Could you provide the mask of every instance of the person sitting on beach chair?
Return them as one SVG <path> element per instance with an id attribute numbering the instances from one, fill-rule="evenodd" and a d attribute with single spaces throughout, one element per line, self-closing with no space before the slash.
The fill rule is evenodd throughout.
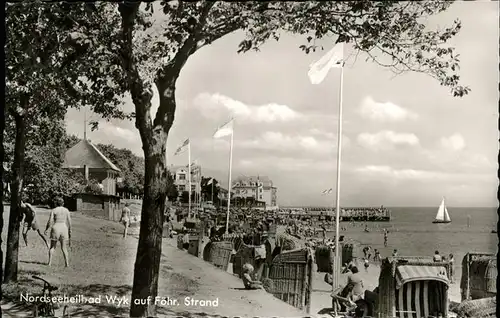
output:
<path id="1" fill-rule="evenodd" d="M 262 282 L 253 280 L 251 276 L 254 270 L 253 265 L 247 263 L 243 265 L 243 273 L 242 278 L 245 288 L 248 289 L 252 290 L 259 289 L 263 289 L 263 287 Z"/>

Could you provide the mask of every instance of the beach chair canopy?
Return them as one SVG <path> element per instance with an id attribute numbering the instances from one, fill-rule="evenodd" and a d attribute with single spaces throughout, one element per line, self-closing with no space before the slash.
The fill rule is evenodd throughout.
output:
<path id="1" fill-rule="evenodd" d="M 409 282 L 417 281 L 430 280 L 442 282 L 448 286 L 449 282 L 447 272 L 445 266 L 427 266 L 405 265 L 401 265 L 397 267 L 396 274 L 396 289 L 400 288 L 405 284 Z"/>

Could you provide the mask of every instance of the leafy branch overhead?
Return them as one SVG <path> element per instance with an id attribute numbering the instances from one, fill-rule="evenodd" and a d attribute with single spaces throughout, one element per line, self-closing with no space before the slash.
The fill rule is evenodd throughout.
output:
<path id="1" fill-rule="evenodd" d="M 119 5 L 107 3 L 92 3 L 92 7 L 71 5 L 71 9 L 60 6 L 61 16 L 67 15 L 69 34 L 66 47 L 68 57 L 82 55 L 88 56 L 80 67 L 82 76 L 70 80 L 76 92 L 91 90 L 100 94 L 89 94 L 87 103 L 97 108 L 96 112 L 131 117 L 137 114 L 124 114 L 103 105 L 119 104 L 118 99 L 128 92 L 132 92 L 132 99 L 152 99 L 150 84 L 155 84 L 161 91 L 165 91 L 167 86 L 166 75 L 178 74 L 190 56 L 201 48 L 226 35 L 236 31 L 243 31 L 246 38 L 240 43 L 238 51 L 258 50 L 269 39 L 279 40 L 281 33 L 304 35 L 304 43 L 300 48 L 306 53 L 319 48 L 315 43 L 316 39 L 332 37 L 332 42 L 351 43 L 357 53 L 363 52 L 368 59 L 399 74 L 410 71 L 428 74 L 450 89 L 454 96 L 464 96 L 470 89 L 459 84 L 459 56 L 452 47 L 445 45 L 461 28 L 459 20 L 443 30 L 429 30 L 425 23 L 428 17 L 446 10 L 453 2 L 447 1 L 393 2 L 354 1 L 340 2 L 319 1 L 297 2 L 218 2 L 200 1 L 191 3 L 180 1 L 163 1 L 154 3 L 125 2 Z M 150 106 L 142 111 L 142 122 L 151 127 L 172 121 L 175 109 L 167 111 L 161 104 L 157 114 L 149 114 Z M 143 97 L 133 95 L 131 87 L 141 88 Z M 130 82 L 132 70 L 135 74 Z"/>
<path id="2" fill-rule="evenodd" d="M 94 47 L 89 37 L 81 37 L 84 33 L 97 35 L 106 44 L 113 43 L 113 29 L 105 23 L 98 31 L 92 28 L 100 23 L 102 16 L 91 9 L 88 4 L 76 5 L 65 3 L 48 3 L 39 1 L 8 3 L 6 9 L 6 104 L 11 113 L 29 117 L 34 114 L 51 117 L 56 112 L 63 117 L 67 107 L 78 107 L 90 105 L 93 111 L 107 119 L 131 117 L 120 109 L 125 91 L 120 85 L 121 73 L 118 67 L 106 67 L 115 56 L 104 54 Z M 23 97 L 25 101 L 21 106 L 19 102 Z"/>
<path id="3" fill-rule="evenodd" d="M 164 1 L 160 3 L 164 16 L 154 14 L 155 5 L 145 5 L 145 11 L 137 10 L 138 14 L 137 22 L 141 27 L 134 34 L 140 41 L 134 42 L 137 62 L 145 65 L 143 78 L 158 84 L 167 72 L 174 68 L 178 71 L 182 68 L 188 57 L 204 46 L 228 34 L 239 30 L 245 32 L 245 39 L 240 43 L 238 52 L 257 50 L 269 39 L 279 40 L 281 33 L 299 34 L 304 36 L 304 43 L 300 48 L 306 53 L 319 48 L 314 43 L 317 38 L 334 37 L 332 41 L 350 43 L 358 54 L 362 52 L 370 60 L 399 74 L 406 72 L 417 72 L 427 74 L 438 80 L 440 84 L 449 88 L 454 96 L 463 96 L 471 90 L 459 84 L 459 55 L 452 46 L 447 45 L 448 41 L 460 31 L 461 24 L 458 20 L 448 27 L 440 30 L 429 29 L 426 24 L 428 18 L 446 10 L 454 2 L 448 1 L 391 2 L 355 1 L 336 2 L 330 1 L 284 2 L 273 1 L 267 2 L 200 2 L 192 3 L 173 1 Z M 161 20 L 161 24 L 153 25 L 153 15 L 156 21 Z"/>

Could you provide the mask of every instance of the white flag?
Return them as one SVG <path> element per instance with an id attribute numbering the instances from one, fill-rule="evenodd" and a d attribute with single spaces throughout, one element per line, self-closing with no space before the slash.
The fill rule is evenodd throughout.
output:
<path id="1" fill-rule="evenodd" d="M 218 128 L 216 132 L 214 133 L 213 138 L 220 138 L 234 134 L 233 133 L 233 119 L 230 120 L 230 121 Z"/>
<path id="2" fill-rule="evenodd" d="M 176 151 L 174 155 L 174 156 L 179 154 L 185 151 L 189 145 L 190 142 L 189 139 L 190 138 L 186 139 L 183 143 Z"/>
<path id="3" fill-rule="evenodd" d="M 212 184 L 213 180 L 213 178 L 210 178 L 208 182 L 207 181 L 207 185 L 208 185 Z"/>
<path id="4" fill-rule="evenodd" d="M 308 73 L 309 78 L 312 84 L 320 84 L 324 79 L 328 73 L 331 68 L 338 67 L 342 67 L 343 61 L 343 42 L 335 45 L 332 49 L 316 62 L 310 65 L 310 69 Z"/>
<path id="5" fill-rule="evenodd" d="M 191 164 L 191 168 L 195 167 L 198 163 L 198 160 L 194 160 Z M 189 168 L 189 165 L 186 165 L 186 168 Z"/>
<path id="6" fill-rule="evenodd" d="M 191 168 L 191 174 L 196 174 L 200 172 L 200 168 L 199 166 L 195 166 Z"/>

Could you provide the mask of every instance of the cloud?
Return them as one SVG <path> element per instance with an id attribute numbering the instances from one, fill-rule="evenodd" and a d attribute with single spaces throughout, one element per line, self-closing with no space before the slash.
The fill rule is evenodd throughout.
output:
<path id="1" fill-rule="evenodd" d="M 379 121 L 401 121 L 410 119 L 415 121 L 418 117 L 417 114 L 406 109 L 393 103 L 389 102 L 376 102 L 371 96 L 367 96 L 362 102 L 359 113 L 364 117 L 372 120 Z"/>
<path id="2" fill-rule="evenodd" d="M 318 172 L 322 173 L 334 171 L 336 163 L 334 160 L 319 160 L 307 158 L 281 157 L 275 156 L 263 156 L 259 157 L 255 157 L 251 159 L 242 159 L 238 161 L 240 166 L 245 169 L 263 172 L 262 167 L 265 166 L 267 170 L 271 172 L 271 174 L 277 174 L 276 171 L 294 172 L 299 173 Z"/>
<path id="3" fill-rule="evenodd" d="M 471 178 L 482 179 L 488 179 L 488 174 L 469 174 L 447 173 L 439 171 L 408 169 L 395 169 L 389 166 L 383 165 L 368 165 L 362 167 L 356 168 L 355 171 L 364 175 L 364 177 L 385 177 L 389 180 L 424 180 L 429 181 L 436 180 L 452 180 L 450 179 L 459 180 L 470 180 Z"/>
<path id="4" fill-rule="evenodd" d="M 394 169 L 389 166 L 368 165 L 368 166 L 361 167 L 356 169 L 357 172 L 365 173 L 371 175 L 384 175 L 394 177 L 400 179 L 421 179 L 426 178 L 426 179 L 438 177 L 439 173 L 434 172 L 430 171 L 409 169 Z"/>
<path id="5" fill-rule="evenodd" d="M 465 141 L 462 135 L 458 133 L 456 133 L 451 136 L 441 138 L 441 145 L 446 149 L 454 151 L 459 151 L 464 149 L 466 145 Z"/>
<path id="6" fill-rule="evenodd" d="M 241 147 L 268 150 L 293 150 L 298 151 L 303 150 L 318 153 L 328 153 L 333 152 L 335 145 L 329 140 L 319 140 L 312 136 L 293 135 L 287 135 L 280 132 L 268 131 L 263 133 L 257 139 L 243 141 L 238 145 Z"/>
<path id="7" fill-rule="evenodd" d="M 436 167 L 444 171 L 457 172 L 464 172 L 475 173 L 473 172 L 495 173 L 497 167 L 495 161 L 496 157 L 494 156 L 489 157 L 481 153 L 474 153 L 462 151 L 463 152 L 451 152 L 444 149 L 437 149 L 433 150 L 425 150 L 421 153 L 426 159 Z"/>
<path id="8" fill-rule="evenodd" d="M 469 159 L 462 162 L 464 166 L 469 167 L 477 168 L 479 167 L 486 168 L 490 168 L 494 166 L 492 162 L 484 155 L 480 154 L 469 154 L 467 159 Z"/>
<path id="9" fill-rule="evenodd" d="M 331 139 L 336 139 L 336 134 L 335 134 L 331 132 L 326 132 L 316 128 L 313 128 L 309 130 L 309 131 L 312 135 L 325 137 Z"/>
<path id="10" fill-rule="evenodd" d="M 391 131 L 381 131 L 374 134 L 366 133 L 362 133 L 358 135 L 357 140 L 359 144 L 367 148 L 375 150 L 379 150 L 390 149 L 396 146 L 415 146 L 419 145 L 419 138 L 415 134 L 409 133 L 398 133 Z"/>
<path id="11" fill-rule="evenodd" d="M 225 115 L 228 117 L 233 116 L 237 118 L 242 118 L 251 122 L 266 123 L 279 122 L 277 121 L 286 122 L 300 118 L 301 114 L 293 110 L 289 106 L 272 103 L 261 105 L 248 105 L 243 102 L 235 100 L 227 96 L 217 93 L 213 94 L 205 93 L 201 93 L 194 98 L 194 105 L 201 110 L 202 114 L 206 117 L 213 118 Z"/>
<path id="12" fill-rule="evenodd" d="M 99 130 L 103 132 L 107 135 L 111 135 L 119 138 L 132 141 L 133 140 L 140 140 L 139 132 L 113 125 L 114 124 L 108 123 L 100 123 L 99 128 Z"/>
<path id="13" fill-rule="evenodd" d="M 467 184 L 473 181 L 489 181 L 491 178 L 491 174 L 479 173 L 451 173 L 442 171 L 430 170 L 408 169 L 395 169 L 386 165 L 366 165 L 368 166 L 359 167 L 353 170 L 362 174 L 364 178 L 375 177 L 378 181 L 380 177 L 387 178 L 387 182 L 392 181 L 424 181 L 430 184 L 434 182 L 452 182 L 455 184 Z"/>

